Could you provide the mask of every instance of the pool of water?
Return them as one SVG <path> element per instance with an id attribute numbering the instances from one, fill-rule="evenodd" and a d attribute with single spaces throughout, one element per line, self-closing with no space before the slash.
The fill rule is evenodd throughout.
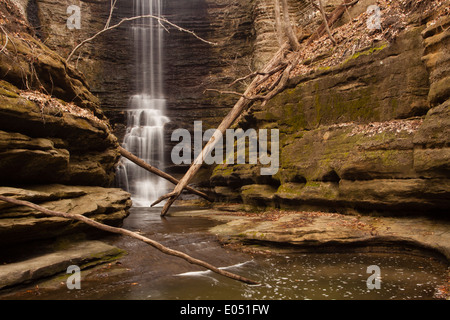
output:
<path id="1" fill-rule="evenodd" d="M 158 209 L 140 208 L 133 208 L 130 216 L 126 219 L 124 227 L 154 239 L 173 249 L 179 250 L 217 266 L 258 281 L 260 285 L 251 286 L 223 277 L 190 264 L 178 258 L 165 255 L 143 243 L 126 237 L 111 236 L 106 241 L 127 251 L 126 255 L 116 262 L 87 270 L 82 273 L 81 290 L 69 290 L 64 282 L 64 276 L 58 280 L 50 281 L 14 291 L 0 297 L 4 299 L 91 299 L 210 300 L 296 300 L 311 299 L 315 300 L 348 299 L 433 299 L 436 292 L 436 288 L 443 283 L 447 273 L 447 265 L 433 257 L 392 253 L 297 253 L 265 255 L 244 253 L 228 249 L 220 245 L 215 236 L 208 233 L 207 229 L 214 226 L 217 222 L 202 218 L 180 217 L 160 218 Z M 366 270 L 370 266 L 378 266 L 380 273 L 380 282 L 378 288 L 369 288 L 367 284 L 375 284 L 373 273 Z M 182 208 L 176 210 L 188 210 Z"/>

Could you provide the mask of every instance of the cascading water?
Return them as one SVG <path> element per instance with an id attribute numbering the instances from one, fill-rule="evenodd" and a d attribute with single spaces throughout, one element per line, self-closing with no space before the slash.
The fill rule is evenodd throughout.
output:
<path id="1" fill-rule="evenodd" d="M 123 144 L 124 148 L 151 165 L 160 169 L 164 169 L 164 126 L 169 120 L 164 114 L 166 102 L 164 98 L 163 87 L 163 29 L 161 25 L 156 19 L 148 18 L 137 19 L 132 28 L 135 43 L 136 73 L 136 83 L 137 93 L 130 98 L 127 113 L 127 129 Z M 122 159 L 117 171 L 117 181 L 119 186 L 131 193 L 134 206 L 140 207 L 147 206 L 166 192 L 166 181 L 148 172 L 126 159 Z M 152 15 L 160 18 L 162 10 L 162 0 L 134 0 L 134 16 Z"/>

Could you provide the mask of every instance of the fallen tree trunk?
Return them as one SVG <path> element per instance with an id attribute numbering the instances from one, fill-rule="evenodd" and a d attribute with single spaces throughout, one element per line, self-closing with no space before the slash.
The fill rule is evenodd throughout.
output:
<path id="1" fill-rule="evenodd" d="M 121 155 L 144 169 L 165 179 L 176 185 L 179 183 L 179 180 L 168 174 L 152 166 L 136 156 L 122 147 L 119 147 L 119 151 Z M 185 190 L 191 193 L 199 196 L 211 202 L 214 202 L 206 193 L 204 193 L 186 185 Z"/>
<path id="2" fill-rule="evenodd" d="M 205 146 L 202 151 L 191 166 L 183 178 L 182 178 L 173 191 L 158 199 L 158 201 L 168 199 L 163 208 L 161 214 L 162 216 L 166 215 L 171 206 L 176 200 L 189 182 L 195 175 L 201 167 L 205 156 L 213 149 L 217 142 L 219 137 L 224 135 L 226 131 L 243 112 L 252 100 L 248 98 L 253 96 L 256 93 L 259 82 L 264 76 L 258 75 L 253 80 L 243 95 L 228 114 L 223 120 L 209 141 Z M 264 74 L 268 73 L 280 64 L 281 64 L 287 50 L 291 46 L 286 41 L 261 72 Z"/>
<path id="3" fill-rule="evenodd" d="M 80 221 L 98 229 L 108 232 L 119 234 L 131 237 L 146 243 L 157 249 L 165 254 L 181 258 L 190 263 L 203 267 L 223 276 L 249 284 L 259 284 L 258 282 L 232 273 L 225 270 L 222 270 L 208 263 L 190 256 L 182 252 L 168 248 L 157 242 L 134 232 L 121 228 L 114 227 L 103 224 L 79 214 L 71 214 L 50 210 L 30 202 L 7 197 L 0 196 L 0 200 L 13 204 L 21 206 L 26 206 L 50 216 L 59 217 L 67 219 Z"/>

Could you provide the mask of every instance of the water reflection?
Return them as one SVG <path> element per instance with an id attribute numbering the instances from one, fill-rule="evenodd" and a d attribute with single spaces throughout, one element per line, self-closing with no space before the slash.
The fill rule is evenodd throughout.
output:
<path id="1" fill-rule="evenodd" d="M 35 291 L 35 286 L 18 290 L 0 298 L 5 299 L 136 299 L 169 300 L 183 299 L 218 300 L 296 300 L 311 299 L 315 300 L 346 299 L 432 299 L 437 286 L 443 283 L 448 267 L 434 258 L 401 254 L 350 253 L 290 254 L 270 255 L 248 254 L 227 249 L 221 246 L 213 235 L 205 231 L 217 223 L 210 220 L 186 217 L 174 217 L 160 218 L 158 209 L 142 208 L 133 208 L 131 215 L 126 219 L 124 227 L 150 237 L 173 249 L 179 250 L 227 270 L 258 281 L 261 285 L 249 286 L 192 265 L 178 258 L 167 256 L 143 243 L 123 237 L 112 237 L 108 242 L 129 252 L 119 262 L 83 271 L 81 290 L 69 290 L 61 280 L 55 285 L 39 285 L 39 289 Z M 381 288 L 370 290 L 367 286 L 368 273 L 367 266 L 378 265 L 381 271 Z"/>
<path id="2" fill-rule="evenodd" d="M 432 299 L 437 285 L 441 283 L 445 268 L 433 259 L 395 254 L 298 254 L 286 256 L 274 256 L 255 259 L 227 270 L 229 270 L 263 282 L 258 286 L 248 286 L 220 278 L 211 272 L 186 273 L 175 279 L 171 279 L 166 282 L 164 291 L 151 297 L 158 299 L 226 299 L 272 300 L 337 299 L 341 300 L 348 299 Z M 370 274 L 366 273 L 367 267 L 374 264 L 380 266 L 382 280 L 380 289 L 369 290 L 366 282 Z"/>

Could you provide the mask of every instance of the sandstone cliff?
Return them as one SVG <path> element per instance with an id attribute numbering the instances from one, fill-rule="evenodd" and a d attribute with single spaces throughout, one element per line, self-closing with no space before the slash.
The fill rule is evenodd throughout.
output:
<path id="1" fill-rule="evenodd" d="M 347 56 L 342 63 L 323 67 L 320 62 L 334 53 L 327 53 L 316 58 L 317 68 L 309 73 L 301 74 L 292 80 L 289 87 L 263 107 L 256 103 L 240 123 L 240 127 L 279 128 L 281 133 L 280 171 L 273 177 L 259 177 L 259 167 L 244 165 L 230 166 L 222 165 L 215 168 L 211 181 L 219 199 L 227 201 L 242 201 L 250 206 L 288 208 L 299 210 L 318 210 L 336 212 L 380 212 L 392 215 L 425 214 L 435 213 L 444 218 L 449 206 L 449 131 L 448 114 L 449 110 L 448 45 L 448 14 L 426 13 L 419 11 L 408 11 L 409 20 L 401 28 L 395 40 L 374 42 L 371 46 Z M 384 22 L 395 17 L 386 16 Z"/>
<path id="2" fill-rule="evenodd" d="M 61 211 L 84 214 L 104 222 L 119 225 L 127 215 L 131 203 L 129 194 L 121 190 L 109 188 L 114 184 L 115 167 L 119 159 L 117 139 L 112 133 L 109 123 L 101 110 L 99 101 L 90 91 L 84 76 L 66 63 L 65 59 L 50 49 L 37 38 L 27 19 L 22 14 L 24 9 L 10 1 L 0 1 L 2 28 L 2 50 L 0 57 L 0 194 L 34 202 Z M 56 237 L 86 230 L 82 225 L 61 219 L 49 218 L 32 210 L 2 204 L 0 211 L 0 245 L 8 245 Z"/>
<path id="3" fill-rule="evenodd" d="M 281 169 L 275 177 L 261 177 L 257 166 L 217 166 L 210 179 L 207 171 L 196 180 L 200 185 L 212 188 L 219 200 L 237 201 L 260 206 L 288 207 L 350 212 L 380 211 L 395 214 L 441 212 L 448 207 L 448 55 L 444 50 L 448 46 L 445 16 L 434 25 L 435 13 L 423 13 L 424 2 L 401 1 L 406 19 L 383 14 L 383 30 L 396 29 L 395 37 L 377 40 L 367 46 L 352 38 L 342 42 L 354 41 L 349 50 L 340 53 L 341 62 L 330 66 L 323 63 L 332 53 L 325 51 L 303 64 L 314 71 L 293 78 L 287 89 L 264 107 L 255 104 L 239 125 L 245 128 L 279 128 L 282 134 Z M 229 90 L 228 85 L 237 78 L 259 69 L 279 47 L 273 16 L 273 0 L 238 1 L 201 0 L 189 1 L 173 0 L 165 3 L 164 15 L 170 20 L 218 44 L 212 47 L 188 35 L 171 29 L 165 36 L 165 89 L 168 102 L 168 115 L 171 121 L 166 130 L 167 154 L 175 144 L 169 141 L 174 128 L 191 128 L 195 120 L 204 120 L 204 129 L 216 126 L 236 101 L 236 96 L 203 92 L 208 88 Z M 93 92 L 99 97 L 104 112 L 111 120 L 119 139 L 125 123 L 124 108 L 133 89 L 133 53 L 132 36 L 127 25 L 97 39 L 82 50 L 77 58 L 77 66 L 86 76 Z M 81 1 L 83 24 L 81 30 L 69 31 L 65 26 L 67 1 L 56 3 L 44 0 L 22 1 L 29 21 L 38 21 L 41 26 L 37 35 L 55 51 L 65 57 L 75 43 L 101 29 L 109 11 L 109 4 L 102 1 Z M 322 20 L 306 0 L 289 0 L 291 22 L 303 40 L 316 29 Z M 334 27 L 338 27 L 358 18 L 375 0 L 360 0 Z M 131 2 L 119 1 L 113 21 L 133 15 Z M 326 1 L 326 11 L 331 12 L 340 1 Z M 239 92 L 245 87 L 243 83 L 232 88 Z"/>

